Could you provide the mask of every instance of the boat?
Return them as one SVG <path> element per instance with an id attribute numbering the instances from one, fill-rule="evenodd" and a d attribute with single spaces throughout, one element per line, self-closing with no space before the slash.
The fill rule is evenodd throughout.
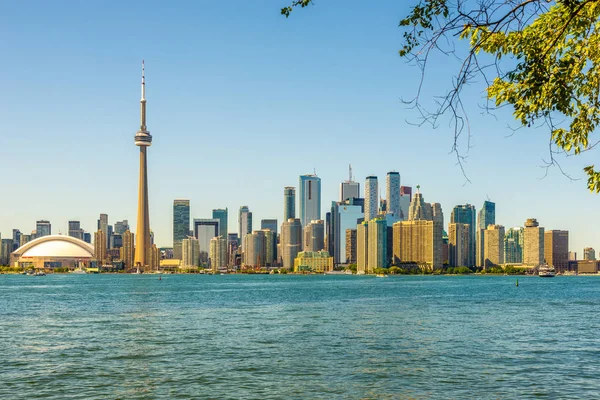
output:
<path id="1" fill-rule="evenodd" d="M 539 266 L 538 271 L 538 276 L 541 277 L 555 277 L 556 273 L 554 267 L 547 264 L 544 264 Z"/>
<path id="2" fill-rule="evenodd" d="M 84 269 L 80 267 L 80 268 L 75 269 L 70 273 L 75 274 L 87 274 L 87 273 Z"/>
<path id="3" fill-rule="evenodd" d="M 33 276 L 45 276 L 46 274 L 42 271 L 36 271 L 36 272 L 31 275 Z"/>
<path id="4" fill-rule="evenodd" d="M 385 278 L 389 276 L 386 274 L 376 274 L 376 277 L 383 278 Z"/>

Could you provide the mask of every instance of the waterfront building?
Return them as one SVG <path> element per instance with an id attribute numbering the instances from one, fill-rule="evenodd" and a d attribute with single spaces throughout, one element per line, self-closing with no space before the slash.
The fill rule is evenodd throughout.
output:
<path id="1" fill-rule="evenodd" d="M 294 218 L 290 218 L 282 224 L 281 237 L 280 239 L 281 243 L 281 248 L 283 267 L 291 270 L 294 265 L 294 260 L 299 252 L 302 250 L 302 235 L 303 237 L 302 225 L 300 219 Z"/>
<path id="2" fill-rule="evenodd" d="M 304 252 L 299 252 L 294 260 L 294 272 L 312 272 L 321 273 L 328 272 L 333 270 L 333 259 L 327 251 L 302 251 Z"/>
<path id="3" fill-rule="evenodd" d="M 474 206 L 470 204 L 466 204 L 464 205 L 456 205 L 452 211 L 450 219 L 450 223 L 460 223 L 468 226 L 469 232 L 469 238 L 466 264 L 463 265 L 470 267 L 475 266 L 476 254 L 476 211 Z"/>
<path id="4" fill-rule="evenodd" d="M 252 232 L 252 214 L 249 210 L 248 206 L 241 206 L 239 210 L 238 220 L 239 228 L 238 234 L 239 240 L 239 245 L 243 252 L 244 240 L 246 235 Z"/>
<path id="5" fill-rule="evenodd" d="M 357 257 L 357 274 L 363 274 L 368 273 L 368 265 L 369 247 L 368 249 L 369 242 L 368 221 L 364 221 L 357 225 L 356 253 Z"/>
<path id="6" fill-rule="evenodd" d="M 150 148 L 152 141 L 152 137 L 146 126 L 146 111 L 145 84 L 144 61 L 142 64 L 141 101 L 140 99 L 141 115 L 140 129 L 134 136 L 135 143 L 140 149 L 140 163 L 138 193 L 138 204 L 135 255 L 134 263 L 141 268 L 146 268 L 148 265 L 147 257 L 149 253 L 151 245 L 150 232 L 149 211 L 148 190 L 147 155 L 148 146 Z"/>
<path id="7" fill-rule="evenodd" d="M 1 239 L 0 242 L 0 266 L 9 266 L 11 253 L 13 252 L 13 246 L 14 242 L 13 239 Z"/>
<path id="8" fill-rule="evenodd" d="M 194 237 L 189 236 L 182 241 L 182 261 L 181 265 L 185 268 L 195 267 L 199 266 L 200 262 L 200 252 L 198 240 Z"/>
<path id="9" fill-rule="evenodd" d="M 376 268 L 388 268 L 387 243 L 387 226 L 386 219 L 376 218 L 370 220 L 368 223 L 368 250 L 367 263 L 368 269 L 365 273 L 373 273 Z"/>
<path id="10" fill-rule="evenodd" d="M 121 258 L 125 265 L 125 268 L 129 269 L 134 267 L 134 263 L 135 249 L 134 250 L 135 242 L 135 236 L 129 229 L 122 234 L 123 241 L 123 245 L 120 250 L 121 254 Z"/>
<path id="11" fill-rule="evenodd" d="M 485 268 L 504 264 L 504 242 L 505 230 L 504 226 L 494 224 L 487 227 L 484 234 L 484 266 Z"/>
<path id="12" fill-rule="evenodd" d="M 212 212 L 212 218 L 214 219 L 218 219 L 219 221 L 219 236 L 222 236 L 223 238 L 227 238 L 228 230 L 228 209 L 226 208 L 224 209 L 213 209 Z"/>
<path id="13" fill-rule="evenodd" d="M 583 260 L 587 260 L 591 261 L 596 260 L 595 251 L 594 249 L 590 247 L 587 247 L 583 249 Z"/>
<path id="14" fill-rule="evenodd" d="M 44 236 L 51 235 L 51 224 L 49 221 L 45 220 L 38 220 L 40 221 L 36 221 L 36 238 L 42 237 Z"/>
<path id="15" fill-rule="evenodd" d="M 306 226 L 313 220 L 321 220 L 321 179 L 315 175 L 301 175 L 299 178 L 299 198 L 300 218 L 302 226 Z"/>
<path id="16" fill-rule="evenodd" d="M 569 251 L 568 255 L 569 261 L 577 261 L 577 252 L 575 252 Z"/>
<path id="17" fill-rule="evenodd" d="M 94 246 L 84 242 L 76 238 L 66 235 L 46 235 L 27 242 L 12 253 L 11 256 L 10 264 L 26 268 L 34 268 L 38 269 L 49 268 L 66 267 L 72 269 L 81 266 L 89 265 L 90 261 L 94 258 Z"/>
<path id="18" fill-rule="evenodd" d="M 449 223 L 448 246 L 448 259 L 450 267 L 468 266 L 470 261 L 470 247 L 471 243 L 470 236 L 470 225 L 461 223 Z"/>
<path id="19" fill-rule="evenodd" d="M 408 221 L 425 220 L 433 220 L 433 212 L 431 204 L 425 202 L 423 197 L 420 191 L 420 187 L 421 186 L 417 185 L 417 192 L 412 198 L 409 208 Z"/>
<path id="20" fill-rule="evenodd" d="M 349 229 L 355 229 L 360 219 L 364 218 L 361 205 L 354 205 L 356 198 L 351 198 L 343 202 L 332 202 L 330 217 L 327 232 L 329 246 L 328 251 L 334 258 L 334 264 L 347 264 L 346 254 L 345 250 L 346 246 L 346 231 Z"/>
<path id="21" fill-rule="evenodd" d="M 340 184 L 340 197 L 339 202 L 343 202 L 351 198 L 360 198 L 360 190 L 359 183 L 354 181 L 352 174 L 352 168 L 349 164 L 349 180 L 345 181 Z"/>
<path id="22" fill-rule="evenodd" d="M 291 187 L 287 186 L 289 187 L 284 187 L 284 209 L 283 222 L 287 221 L 291 218 L 296 218 L 295 213 L 295 206 L 296 200 L 295 187 Z"/>
<path id="23" fill-rule="evenodd" d="M 173 253 L 175 259 L 181 259 L 182 255 L 182 241 L 190 235 L 190 200 L 184 199 L 175 199 L 173 202 Z"/>
<path id="24" fill-rule="evenodd" d="M 364 220 L 368 222 L 371 219 L 375 218 L 378 213 L 378 200 L 379 196 L 378 189 L 378 180 L 376 176 L 367 176 L 365 186 L 364 214 Z"/>
<path id="25" fill-rule="evenodd" d="M 553 266 L 557 272 L 564 272 L 568 270 L 569 236 L 569 232 L 565 230 L 550 230 L 544 232 L 544 254 L 545 262 Z"/>
<path id="26" fill-rule="evenodd" d="M 210 261 L 211 269 L 215 272 L 222 269 L 227 269 L 228 262 L 227 243 L 227 239 L 222 236 L 211 238 L 210 245 L 209 257 Z"/>
<path id="27" fill-rule="evenodd" d="M 216 219 L 193 219 L 194 232 L 194 236 L 198 241 L 200 262 L 202 266 L 206 266 L 209 258 L 210 244 L 211 239 L 219 236 L 220 228 L 220 220 Z"/>
<path id="28" fill-rule="evenodd" d="M 264 232 L 264 238 L 265 247 L 264 252 L 265 256 L 264 261 L 264 265 L 268 267 L 273 266 L 277 263 L 278 256 L 277 251 L 277 234 L 269 229 L 263 229 L 260 231 Z"/>
<path id="29" fill-rule="evenodd" d="M 245 242 L 243 248 L 243 264 L 249 267 L 253 267 L 260 268 L 265 266 L 265 231 L 258 230 L 251 233 L 247 234 L 245 238 Z"/>
<path id="30" fill-rule="evenodd" d="M 394 214 L 399 221 L 402 215 L 400 203 L 400 173 L 393 171 L 387 173 L 386 180 L 386 212 Z"/>
<path id="31" fill-rule="evenodd" d="M 106 235 L 102 230 L 98 230 L 94 235 L 94 256 L 96 260 L 100 263 L 104 263 L 106 259 L 107 246 L 106 243 Z"/>
<path id="32" fill-rule="evenodd" d="M 523 264 L 536 267 L 537 266 L 544 263 L 544 228 L 539 226 L 538 221 L 534 218 L 526 219 L 524 231 Z"/>
<path id="33" fill-rule="evenodd" d="M 508 229 L 505 233 L 504 245 L 505 259 L 504 263 L 509 264 L 522 264 L 523 262 L 524 231 L 522 227 L 516 227 Z"/>
<path id="34" fill-rule="evenodd" d="M 353 229 L 346 229 L 345 252 L 345 260 L 344 264 L 357 264 L 357 228 Z"/>
<path id="35" fill-rule="evenodd" d="M 309 224 L 304 227 L 304 251 L 313 252 L 320 251 L 324 249 L 325 240 L 325 229 L 323 220 L 312 220 Z"/>
<path id="36" fill-rule="evenodd" d="M 429 220 L 414 220 L 412 221 L 402 221 L 398 222 L 393 225 L 393 258 L 394 264 L 402 262 L 410 262 L 415 263 L 424 268 L 432 270 L 441 268 L 443 264 L 442 255 L 442 227 L 437 221 Z M 417 196 L 415 195 L 413 199 L 413 203 Z"/>
<path id="37" fill-rule="evenodd" d="M 485 266 L 485 258 L 484 254 L 485 250 L 485 231 L 489 225 L 495 225 L 495 203 L 488 201 L 484 201 L 483 205 L 478 213 L 477 228 L 477 243 L 476 241 L 477 266 Z"/>

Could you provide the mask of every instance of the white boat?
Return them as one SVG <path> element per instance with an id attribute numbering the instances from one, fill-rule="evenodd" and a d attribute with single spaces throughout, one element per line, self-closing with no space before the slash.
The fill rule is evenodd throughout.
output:
<path id="1" fill-rule="evenodd" d="M 554 267 L 547 264 L 544 264 L 539 266 L 538 271 L 538 276 L 541 277 L 554 277 L 556 274 Z"/>
<path id="2" fill-rule="evenodd" d="M 70 273 L 75 274 L 87 274 L 87 272 L 82 268 L 76 268 L 78 269 L 75 269 Z"/>

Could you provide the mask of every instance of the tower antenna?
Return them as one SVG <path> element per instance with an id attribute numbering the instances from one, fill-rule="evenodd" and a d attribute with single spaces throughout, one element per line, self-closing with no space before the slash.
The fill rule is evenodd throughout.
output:
<path id="1" fill-rule="evenodd" d="M 349 166 L 349 182 L 352 182 L 353 181 L 352 176 L 352 167 L 350 163 Z"/>

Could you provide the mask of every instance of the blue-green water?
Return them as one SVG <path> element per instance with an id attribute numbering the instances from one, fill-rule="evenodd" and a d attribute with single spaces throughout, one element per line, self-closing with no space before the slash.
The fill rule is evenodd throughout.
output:
<path id="1" fill-rule="evenodd" d="M 318 398 L 326 399 L 455 398 L 598 398 L 600 394 L 600 278 L 594 277 L 519 278 L 519 288 L 514 285 L 516 277 L 392 277 L 386 278 L 339 276 L 205 276 L 166 275 L 159 281 L 156 275 L 54 275 L 42 277 L 0 276 L 0 399 L 58 398 L 62 399 L 203 398 L 223 399 Z"/>

